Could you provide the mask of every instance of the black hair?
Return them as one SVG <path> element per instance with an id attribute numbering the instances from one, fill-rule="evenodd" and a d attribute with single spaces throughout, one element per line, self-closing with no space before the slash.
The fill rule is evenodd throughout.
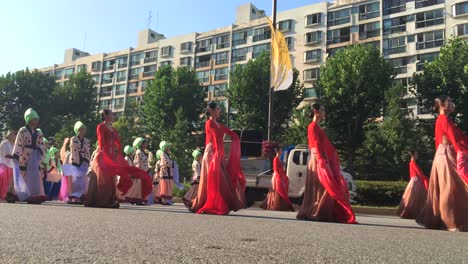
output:
<path id="1" fill-rule="evenodd" d="M 100 115 L 101 113 L 101 120 L 104 121 L 105 121 L 105 116 L 111 113 L 111 110 L 109 109 L 103 109 L 105 110 L 101 110 Z"/>
<path id="2" fill-rule="evenodd" d="M 449 97 L 446 95 L 440 95 L 442 96 L 438 96 L 434 101 L 433 111 L 435 112 L 439 112 L 441 105 L 445 103 Z"/>
<path id="3" fill-rule="evenodd" d="M 418 152 L 414 149 L 410 149 L 409 153 L 412 157 L 413 156 Z"/>
<path id="4" fill-rule="evenodd" d="M 311 107 L 309 118 L 313 118 L 314 116 L 314 110 L 317 111 L 319 111 L 320 110 L 322 106 L 321 104 L 317 102 L 318 103 L 314 103 Z"/>
<path id="5" fill-rule="evenodd" d="M 205 113 L 206 116 L 209 117 L 210 117 L 210 111 L 208 110 L 212 109 L 210 110 L 215 110 L 217 107 L 218 106 L 216 102 L 210 102 L 208 105 L 208 107 Z"/>

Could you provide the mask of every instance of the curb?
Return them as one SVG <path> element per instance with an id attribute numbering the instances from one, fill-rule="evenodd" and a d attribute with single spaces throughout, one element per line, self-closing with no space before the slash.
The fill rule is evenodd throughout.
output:
<path id="1" fill-rule="evenodd" d="M 355 213 L 358 214 L 380 215 L 391 216 L 397 216 L 397 208 L 389 208 L 369 207 L 352 207 Z"/>

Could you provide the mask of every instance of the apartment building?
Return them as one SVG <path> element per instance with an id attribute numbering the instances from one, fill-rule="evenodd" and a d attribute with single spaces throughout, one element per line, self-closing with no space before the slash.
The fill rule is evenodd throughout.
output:
<path id="1" fill-rule="evenodd" d="M 320 66 L 325 63 L 328 56 L 332 56 L 339 50 L 353 43 L 361 43 L 379 48 L 397 70 L 397 81 L 407 86 L 414 72 L 424 70 L 424 63 L 435 59 L 444 41 L 452 34 L 463 37 L 468 36 L 468 0 L 339 0 L 333 3 L 323 2 L 281 12 L 277 16 L 277 28 L 285 34 L 290 51 L 293 66 L 298 69 L 305 88 L 305 102 L 313 100 L 316 96 L 314 85 L 320 75 Z M 250 4 L 238 6 L 236 13 L 236 20 L 232 25 L 201 33 L 193 33 L 170 38 L 149 29 L 138 32 L 138 47 L 110 53 L 92 55 L 76 49 L 65 50 L 64 63 L 38 70 L 55 76 L 59 84 L 65 83 L 69 75 L 84 69 L 91 73 L 95 80 L 101 109 L 110 109 L 121 113 L 129 102 L 141 99 L 149 80 L 153 79 L 154 73 L 158 68 L 165 65 L 194 67 L 206 93 L 206 101 L 216 100 L 228 103 L 224 95 L 229 83 L 229 73 L 235 66 L 244 64 L 270 49 L 271 32 L 263 11 Z M 423 115 L 428 112 L 409 94 L 407 99 L 402 102 L 402 107 L 407 107 L 413 110 L 415 114 Z"/>

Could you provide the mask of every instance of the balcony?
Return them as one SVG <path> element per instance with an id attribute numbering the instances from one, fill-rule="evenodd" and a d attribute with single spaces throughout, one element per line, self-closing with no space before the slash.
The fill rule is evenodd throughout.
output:
<path id="1" fill-rule="evenodd" d="M 226 92 L 224 91 L 219 90 L 215 90 L 213 93 L 213 96 L 216 97 L 225 97 Z"/>
<path id="2" fill-rule="evenodd" d="M 141 61 L 139 60 L 135 61 L 131 61 L 130 63 L 130 66 L 134 66 L 142 64 L 141 63 Z"/>
<path id="3" fill-rule="evenodd" d="M 156 62 L 157 58 L 158 57 L 153 57 L 149 58 L 145 58 L 144 60 L 144 63 L 149 63 Z"/>
<path id="4" fill-rule="evenodd" d="M 315 89 L 313 88 L 308 88 L 304 89 L 304 99 L 306 99 L 317 98 L 317 94 Z"/>
<path id="5" fill-rule="evenodd" d="M 151 71 L 149 72 L 145 72 L 143 73 L 143 77 L 153 77 L 155 73 L 155 71 Z"/>
<path id="6" fill-rule="evenodd" d="M 407 73 L 407 65 L 402 65 L 404 66 L 398 66 L 394 67 L 396 74 L 402 74 Z"/>
<path id="7" fill-rule="evenodd" d="M 110 97 L 112 95 L 112 91 L 105 91 L 100 93 L 100 97 Z"/>
<path id="8" fill-rule="evenodd" d="M 386 56 L 394 54 L 402 53 L 406 52 L 406 45 L 404 46 L 393 47 L 388 49 L 384 49 L 384 55 Z"/>
<path id="9" fill-rule="evenodd" d="M 121 76 L 123 77 L 118 77 L 116 81 L 118 82 L 122 82 L 126 81 L 127 77 L 125 76 Z"/>
<path id="10" fill-rule="evenodd" d="M 225 58 L 227 59 L 222 59 L 216 60 L 216 65 L 228 64 L 229 63 L 229 59 Z"/>
<path id="11" fill-rule="evenodd" d="M 117 111 L 125 109 L 124 108 L 124 104 L 122 103 L 120 104 L 116 104 L 113 106 L 113 110 L 117 110 Z"/>
<path id="12" fill-rule="evenodd" d="M 225 75 L 219 75 L 215 76 L 214 80 L 217 81 L 227 80 L 228 78 L 228 74 L 223 74 Z"/>
<path id="13" fill-rule="evenodd" d="M 118 64 L 118 66 L 119 70 L 121 68 L 126 68 L 128 65 L 128 63 L 122 63 Z"/>
<path id="14" fill-rule="evenodd" d="M 134 74 L 129 76 L 129 80 L 135 80 L 139 79 L 140 74 L 139 76 L 139 74 Z"/>
<path id="15" fill-rule="evenodd" d="M 108 84 L 112 83 L 114 78 L 109 78 L 111 79 L 103 79 L 102 82 L 103 86 L 104 84 Z"/>
<path id="16" fill-rule="evenodd" d="M 401 33 L 406 31 L 406 25 L 397 25 L 399 26 L 394 26 L 390 28 L 385 29 L 384 27 L 383 34 L 385 35 L 397 33 Z"/>
<path id="17" fill-rule="evenodd" d="M 106 71 L 113 70 L 115 65 L 107 65 L 109 66 L 105 66 L 103 67 L 103 71 Z"/>
<path id="18" fill-rule="evenodd" d="M 196 47 L 195 52 L 200 53 L 204 52 L 211 51 L 211 43 L 210 45 L 202 47 Z"/>
<path id="19" fill-rule="evenodd" d="M 69 79 L 70 76 L 74 74 L 64 74 L 64 79 Z"/>
<path id="20" fill-rule="evenodd" d="M 138 92 L 138 88 L 137 87 L 135 88 L 130 88 L 127 90 L 127 94 L 131 94 L 136 93 Z"/>
<path id="21" fill-rule="evenodd" d="M 196 63 L 196 68 L 203 68 L 208 67 L 210 66 L 210 62 L 212 61 L 209 60 L 207 61 L 201 61 Z"/>
<path id="22" fill-rule="evenodd" d="M 220 43 L 216 45 L 216 49 L 220 49 L 229 48 L 229 43 L 227 42 L 225 43 Z"/>
<path id="23" fill-rule="evenodd" d="M 440 47 L 443 45 L 444 41 L 445 40 L 434 40 L 436 41 L 420 42 L 416 43 L 416 49 L 418 50 L 431 48 Z"/>
<path id="24" fill-rule="evenodd" d="M 372 11 L 367 13 L 363 13 L 359 14 L 359 21 L 366 20 L 378 17 L 380 16 L 380 10 L 375 10 L 377 11 Z"/>
<path id="25" fill-rule="evenodd" d="M 247 43 L 247 39 L 246 38 L 244 39 L 238 39 L 233 41 L 233 46 L 242 45 Z"/>
<path id="26" fill-rule="evenodd" d="M 271 32 L 268 33 L 260 35 L 253 36 L 253 42 L 254 42 L 270 39 L 271 37 Z"/>
<path id="27" fill-rule="evenodd" d="M 232 57 L 232 62 L 234 62 L 245 61 L 246 59 L 246 55 L 241 55 L 243 56 L 238 56 Z"/>
<path id="28" fill-rule="evenodd" d="M 125 95 L 125 90 L 116 90 L 118 91 L 114 91 L 114 96 L 121 96 Z"/>
<path id="29" fill-rule="evenodd" d="M 101 68 L 99 67 L 95 67 L 90 70 L 93 72 L 100 72 L 101 70 Z"/>
<path id="30" fill-rule="evenodd" d="M 365 39 L 372 38 L 380 36 L 380 30 L 373 30 L 371 31 L 359 32 L 359 38 L 360 40 Z"/>
<path id="31" fill-rule="evenodd" d="M 328 38 L 327 41 L 327 45 L 343 43 L 349 42 L 350 40 L 350 35 L 344 35 L 335 37 L 331 38 Z"/>

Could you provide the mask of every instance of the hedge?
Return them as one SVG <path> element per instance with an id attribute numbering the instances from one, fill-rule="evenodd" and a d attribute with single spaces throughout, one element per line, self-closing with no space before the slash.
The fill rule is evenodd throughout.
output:
<path id="1" fill-rule="evenodd" d="M 399 205 L 400 201 L 408 183 L 404 181 L 363 181 L 357 180 L 355 182 L 357 186 L 357 192 L 356 201 L 358 204 L 365 205 L 390 206 L 395 206 Z"/>

